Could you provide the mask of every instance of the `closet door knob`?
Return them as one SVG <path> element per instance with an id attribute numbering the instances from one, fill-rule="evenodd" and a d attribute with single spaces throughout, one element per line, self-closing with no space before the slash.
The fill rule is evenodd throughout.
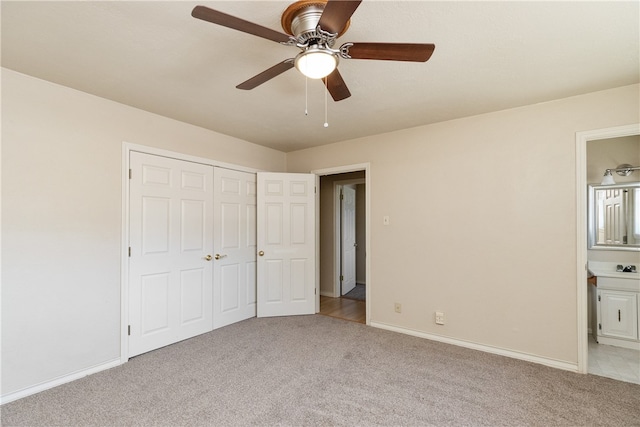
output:
<path id="1" fill-rule="evenodd" d="M 207 255 L 203 258 L 207 261 L 211 261 L 212 260 L 212 256 L 209 254 L 210 255 Z"/>
<path id="2" fill-rule="evenodd" d="M 258 254 L 260 256 L 264 256 L 264 251 L 259 251 Z"/>

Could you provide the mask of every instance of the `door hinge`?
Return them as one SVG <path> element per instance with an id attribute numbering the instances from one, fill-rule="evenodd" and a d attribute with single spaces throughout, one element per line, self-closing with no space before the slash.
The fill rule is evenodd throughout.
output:
<path id="1" fill-rule="evenodd" d="M 128 173 L 129 179 L 132 179 L 132 169 L 129 169 Z"/>
<path id="2" fill-rule="evenodd" d="M 317 289 L 314 288 L 314 295 L 317 295 Z"/>
<path id="3" fill-rule="evenodd" d="M 341 193 L 340 196 L 340 200 L 344 200 L 344 194 Z"/>
<path id="4" fill-rule="evenodd" d="M 131 257 L 131 247 L 128 247 L 128 256 Z"/>
<path id="5" fill-rule="evenodd" d="M 340 281 L 343 281 L 344 280 L 344 276 L 342 275 L 340 275 Z"/>
<path id="6" fill-rule="evenodd" d="M 598 301 L 601 301 L 601 297 L 602 296 L 598 295 Z"/>
<path id="7" fill-rule="evenodd" d="M 131 325 L 128 325 L 128 334 L 130 337 L 131 333 Z"/>
<path id="8" fill-rule="evenodd" d="M 598 325 L 598 329 L 601 330 L 602 329 L 601 324 L 600 322 Z"/>

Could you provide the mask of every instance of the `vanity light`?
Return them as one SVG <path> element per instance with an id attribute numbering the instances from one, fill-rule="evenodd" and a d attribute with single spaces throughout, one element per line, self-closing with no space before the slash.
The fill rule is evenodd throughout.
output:
<path id="1" fill-rule="evenodd" d="M 602 180 L 601 185 L 614 185 L 615 183 L 614 179 L 612 175 L 611 169 L 607 169 L 605 172 L 605 173 Z"/>
<path id="2" fill-rule="evenodd" d="M 606 169 L 601 185 L 614 185 L 615 183 L 612 175 L 612 171 L 615 171 L 618 175 L 623 176 L 628 176 L 636 170 L 640 170 L 640 166 L 635 167 L 629 164 L 621 164 L 615 169 Z"/>

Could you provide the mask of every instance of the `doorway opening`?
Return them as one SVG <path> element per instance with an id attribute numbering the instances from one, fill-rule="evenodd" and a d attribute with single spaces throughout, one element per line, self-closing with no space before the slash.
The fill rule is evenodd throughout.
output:
<path id="1" fill-rule="evenodd" d="M 368 323 L 368 312 L 370 289 L 367 258 L 368 226 L 368 194 L 366 168 L 358 164 L 355 169 L 344 171 L 340 170 L 329 173 L 315 172 L 319 177 L 319 239 L 320 243 L 319 258 L 319 280 L 320 302 L 319 314 L 361 323 Z"/>
<path id="2" fill-rule="evenodd" d="M 618 250 L 599 250 L 588 248 L 587 229 L 587 213 L 588 209 L 587 184 L 599 185 L 605 169 L 616 167 L 618 158 L 632 157 L 637 159 L 640 152 L 640 124 L 576 133 L 577 173 L 576 180 L 577 184 L 578 240 L 578 275 L 577 291 L 578 299 L 578 372 L 605 376 L 626 381 L 640 383 L 637 373 L 639 368 L 638 350 L 632 350 L 618 346 L 610 346 L 598 341 L 606 341 L 606 328 L 601 329 L 600 318 L 600 304 L 596 301 L 604 287 L 598 286 L 599 277 L 591 277 L 587 280 L 590 265 L 632 262 L 638 259 L 638 252 Z M 619 363 L 627 359 L 633 363 Z M 626 369 L 621 371 L 623 365 Z"/>
<path id="3" fill-rule="evenodd" d="M 618 326 L 627 324 L 622 322 L 615 323 L 615 319 L 609 319 L 605 312 L 614 310 L 610 303 L 627 302 L 638 296 L 631 293 L 620 292 L 609 283 L 605 277 L 592 277 L 588 286 L 587 315 L 589 319 L 588 366 L 588 373 L 640 384 L 640 346 L 630 341 L 609 338 L 627 333 Z M 625 162 L 631 162 L 635 165 L 640 163 L 640 134 L 620 137 L 587 141 L 587 184 L 599 185 L 602 178 L 603 170 Z M 619 263 L 623 265 L 636 264 L 640 258 L 640 253 L 623 250 L 604 250 L 589 249 L 588 254 L 588 264 L 598 264 Z M 639 181 L 637 177 L 616 175 L 616 183 L 606 188 L 615 188 L 615 184 L 629 184 Z M 610 197 L 605 203 L 616 198 L 621 199 L 619 191 L 608 189 L 604 197 Z M 628 306 L 616 306 L 617 313 L 628 311 Z M 625 207 L 626 203 L 622 203 L 621 211 L 626 211 Z M 622 231 L 623 227 L 616 227 L 616 231 Z M 635 337 L 637 341 L 637 318 Z M 622 219 L 623 223 L 629 220 Z M 631 230 L 630 235 L 635 235 Z"/>

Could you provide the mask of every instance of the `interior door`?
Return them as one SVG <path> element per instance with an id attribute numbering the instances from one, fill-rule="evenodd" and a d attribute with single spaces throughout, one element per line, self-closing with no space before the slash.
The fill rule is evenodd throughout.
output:
<path id="1" fill-rule="evenodd" d="M 257 248 L 258 252 L 257 265 L 257 313 L 258 317 L 312 314 L 316 311 L 315 255 L 315 175 L 311 174 L 257 173 Z"/>
<path id="2" fill-rule="evenodd" d="M 341 195 L 341 295 L 345 295 L 355 288 L 356 282 L 356 191 L 355 186 L 343 185 Z"/>
<path id="3" fill-rule="evenodd" d="M 623 189 L 612 189 L 606 191 L 603 202 L 605 219 L 604 242 L 607 244 L 626 244 L 626 226 L 624 218 L 623 193 Z"/>
<path id="4" fill-rule="evenodd" d="M 212 252 L 213 194 L 213 168 L 206 165 L 136 152 L 130 152 L 130 208 L 129 309 L 129 357 L 139 354 L 212 330 L 212 264 L 209 256 Z"/>
<path id="5" fill-rule="evenodd" d="M 214 309 L 213 320 L 214 329 L 256 316 L 256 173 L 250 173 L 214 167 Z"/>

